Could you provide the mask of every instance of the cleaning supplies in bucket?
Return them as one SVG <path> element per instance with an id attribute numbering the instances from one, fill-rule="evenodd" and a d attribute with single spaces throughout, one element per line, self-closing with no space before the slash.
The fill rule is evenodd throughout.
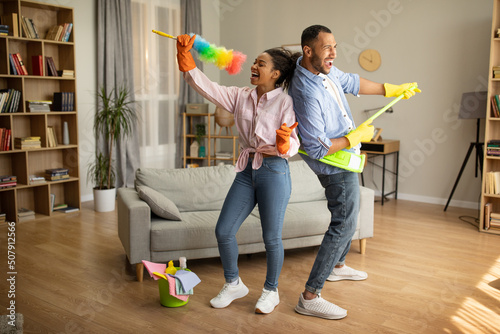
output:
<path id="1" fill-rule="evenodd" d="M 143 263 L 151 277 L 158 281 L 159 287 L 161 305 L 169 307 L 177 307 L 185 305 L 188 302 L 189 296 L 193 294 L 193 288 L 201 282 L 198 276 L 187 268 L 185 257 L 179 260 L 181 267 L 174 267 L 173 261 L 170 261 L 168 266 L 164 264 L 155 263 L 143 260 Z"/>

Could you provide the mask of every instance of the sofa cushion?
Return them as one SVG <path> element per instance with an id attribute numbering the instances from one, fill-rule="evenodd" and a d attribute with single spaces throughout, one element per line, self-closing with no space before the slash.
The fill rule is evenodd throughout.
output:
<path id="1" fill-rule="evenodd" d="M 181 212 L 182 222 L 167 221 L 159 218 L 153 218 L 151 222 L 151 252 L 202 249 L 218 247 L 215 232 L 215 227 L 221 211 L 201 211 L 199 212 Z M 243 223 L 236 235 L 239 244 L 257 243 L 262 241 L 262 232 L 259 219 L 250 215 Z"/>
<path id="2" fill-rule="evenodd" d="M 289 203 L 307 202 L 311 201 L 326 200 L 325 196 L 324 189 L 316 175 L 310 168 L 305 161 L 301 160 L 296 160 L 289 163 L 292 182 L 292 191 Z"/>
<path id="3" fill-rule="evenodd" d="M 229 189 L 234 179 L 235 175 L 234 166 L 225 165 L 221 166 L 204 167 L 184 169 L 155 169 L 151 168 L 139 169 L 136 172 L 136 186 L 147 186 L 156 190 L 174 202 L 180 212 L 193 211 L 201 211 L 220 210 Z"/>
<path id="4" fill-rule="evenodd" d="M 136 189 L 140 198 L 146 202 L 149 206 L 151 208 L 152 212 L 161 217 L 170 220 L 174 220 L 181 221 L 180 213 L 176 205 L 170 200 L 166 197 L 160 193 L 149 187 L 145 186 L 137 186 Z"/>

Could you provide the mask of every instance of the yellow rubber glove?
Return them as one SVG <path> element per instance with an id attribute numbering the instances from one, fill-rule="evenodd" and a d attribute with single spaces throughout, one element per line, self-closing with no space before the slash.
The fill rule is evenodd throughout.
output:
<path id="1" fill-rule="evenodd" d="M 295 122 L 292 126 L 288 127 L 287 127 L 286 123 L 283 123 L 283 124 L 280 128 L 276 130 L 277 135 L 276 136 L 276 144 L 278 151 L 282 154 L 286 154 L 288 151 L 290 147 L 290 136 L 293 130 L 298 124 L 298 122 Z"/>
<path id="2" fill-rule="evenodd" d="M 182 72 L 187 72 L 197 67 L 190 52 L 196 37 L 196 34 L 191 37 L 185 33 L 185 35 L 181 35 L 177 37 L 177 57 L 179 70 Z"/>
<path id="3" fill-rule="evenodd" d="M 412 82 L 414 83 L 407 83 L 399 85 L 394 85 L 387 83 L 384 84 L 385 92 L 385 97 L 397 97 L 402 94 L 404 94 L 403 100 L 404 99 L 408 99 L 413 96 L 418 92 L 421 92 L 421 90 L 417 88 L 413 90 L 409 89 L 413 86 L 418 86 L 416 82 Z"/>
<path id="4" fill-rule="evenodd" d="M 348 149 L 349 149 L 356 146 L 361 142 L 368 142 L 373 138 L 374 132 L 374 128 L 370 121 L 369 123 L 364 123 L 362 124 L 357 128 L 345 136 L 348 140 L 350 144 L 347 148 Z"/>

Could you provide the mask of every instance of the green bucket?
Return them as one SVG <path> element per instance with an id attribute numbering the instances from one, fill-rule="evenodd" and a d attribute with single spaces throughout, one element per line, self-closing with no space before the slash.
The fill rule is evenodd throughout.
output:
<path id="1" fill-rule="evenodd" d="M 189 299 L 185 301 L 183 301 L 171 295 L 170 294 L 169 289 L 169 285 L 168 281 L 162 278 L 157 280 L 159 285 L 160 301 L 161 305 L 165 306 L 166 307 L 179 307 L 184 305 L 188 303 Z M 177 270 L 181 269 L 178 267 L 176 267 Z M 189 269 L 185 269 L 185 270 L 190 271 Z"/>

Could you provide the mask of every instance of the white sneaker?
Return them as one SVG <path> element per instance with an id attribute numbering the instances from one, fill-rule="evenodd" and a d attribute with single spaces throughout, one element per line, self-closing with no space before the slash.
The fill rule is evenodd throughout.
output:
<path id="1" fill-rule="evenodd" d="M 278 290 L 274 291 L 266 290 L 268 289 L 263 288 L 262 294 L 255 306 L 255 313 L 266 314 L 271 313 L 274 309 L 279 303 L 279 301 L 280 303 Z"/>
<path id="2" fill-rule="evenodd" d="M 344 309 L 332 303 L 325 300 L 319 295 L 315 298 L 311 300 L 307 300 L 303 298 L 303 294 L 301 293 L 298 304 L 295 308 L 295 312 L 305 315 L 314 316 L 326 319 L 336 320 L 337 319 L 341 319 L 347 316 L 347 310 Z"/>
<path id="3" fill-rule="evenodd" d="M 244 284 L 240 277 L 238 285 L 230 285 L 230 283 L 225 283 L 223 287 L 217 296 L 210 300 L 211 306 L 215 308 L 224 308 L 228 306 L 231 302 L 235 300 L 243 297 L 248 294 L 249 290 Z"/>
<path id="4" fill-rule="evenodd" d="M 347 266 L 347 265 L 342 266 L 344 267 L 338 268 L 334 268 L 331 273 L 327 279 L 329 281 L 351 280 L 365 280 L 368 276 L 366 272 L 356 270 Z"/>

